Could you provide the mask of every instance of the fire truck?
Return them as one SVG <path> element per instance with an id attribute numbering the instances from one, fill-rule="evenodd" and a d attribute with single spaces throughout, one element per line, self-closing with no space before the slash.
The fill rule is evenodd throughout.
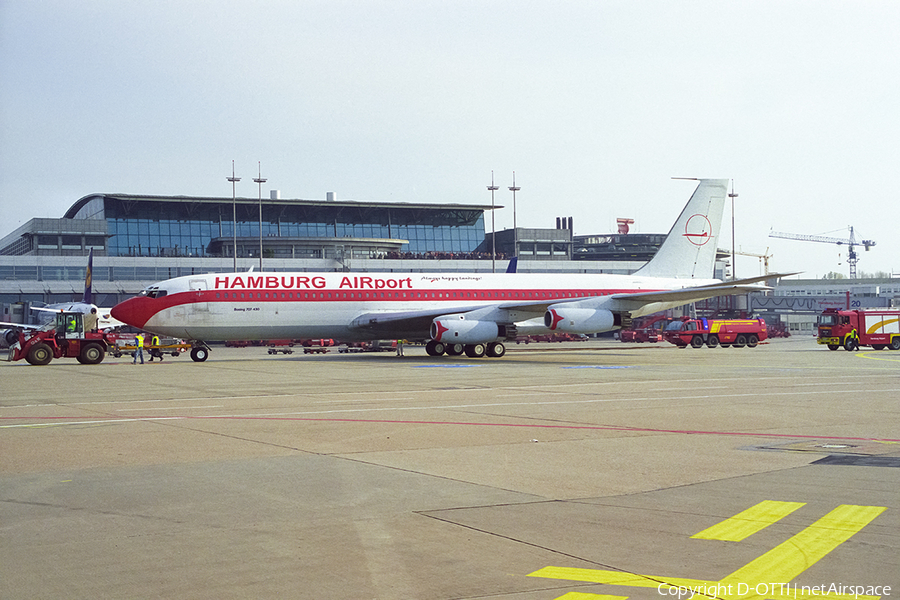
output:
<path id="1" fill-rule="evenodd" d="M 747 347 L 754 348 L 762 341 L 767 340 L 767 333 L 766 322 L 762 319 L 698 319 L 685 318 L 670 322 L 663 333 L 666 340 L 682 348 L 689 345 L 695 348 L 700 348 L 705 344 L 711 348 L 718 346 L 725 348 L 732 346 L 739 348 Z"/>
<path id="2" fill-rule="evenodd" d="M 54 358 L 74 358 L 83 364 L 97 364 L 103 361 L 110 343 L 105 333 L 84 331 L 83 314 L 74 312 L 60 312 L 55 314 L 55 319 L 49 326 L 37 331 L 18 331 L 18 341 L 10 347 L 7 361 L 16 361 L 24 359 L 31 365 L 46 365 Z"/>
<path id="3" fill-rule="evenodd" d="M 817 343 L 825 345 L 832 351 L 842 347 L 849 351 L 855 350 L 862 346 L 870 346 L 877 351 L 886 348 L 893 350 L 900 350 L 900 310 L 894 309 L 846 310 L 827 309 L 818 317 L 818 330 Z"/>

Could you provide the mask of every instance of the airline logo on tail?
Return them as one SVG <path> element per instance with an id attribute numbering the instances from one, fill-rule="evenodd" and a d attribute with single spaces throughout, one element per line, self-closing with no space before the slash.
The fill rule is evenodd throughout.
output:
<path id="1" fill-rule="evenodd" d="M 687 238 L 691 243 L 697 246 L 704 246 L 712 237 L 711 233 L 712 229 L 710 221 L 705 215 L 699 214 L 695 214 L 689 218 L 685 225 L 685 233 L 682 235 Z"/>

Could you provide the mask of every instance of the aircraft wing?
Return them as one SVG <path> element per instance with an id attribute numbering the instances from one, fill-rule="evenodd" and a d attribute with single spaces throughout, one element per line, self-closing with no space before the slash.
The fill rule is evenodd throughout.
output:
<path id="1" fill-rule="evenodd" d="M 496 309 L 503 310 L 510 310 L 521 313 L 521 320 L 541 317 L 549 305 L 561 302 L 579 300 L 574 298 L 565 300 L 559 299 L 555 301 L 545 300 L 530 302 L 486 304 L 482 306 L 448 307 L 440 307 L 432 309 L 415 311 L 366 313 L 359 316 L 351 322 L 351 328 L 376 333 L 380 331 L 385 338 L 404 337 L 428 337 L 432 321 L 436 318 L 444 315 Z"/>
<path id="2" fill-rule="evenodd" d="M 4 322 L 0 322 L 0 326 L 13 328 L 30 330 L 33 329 L 40 329 L 44 326 L 40 325 L 32 325 L 17 323 Z"/>
<path id="3" fill-rule="evenodd" d="M 602 308 L 617 312 L 626 312 L 636 317 L 719 296 L 743 294 L 756 291 L 766 291 L 772 288 L 756 285 L 761 281 L 780 278 L 794 273 L 770 275 L 674 290 L 616 294 L 605 296 L 547 299 L 531 301 L 488 303 L 481 306 L 445 307 L 414 311 L 365 313 L 354 319 L 349 327 L 390 338 L 401 337 L 427 337 L 432 321 L 437 317 L 458 313 L 478 313 L 484 320 L 493 320 L 492 315 L 503 315 L 503 321 L 519 322 L 542 317 L 551 305 L 572 304 Z"/>
<path id="4" fill-rule="evenodd" d="M 714 284 L 670 290 L 612 295 L 609 299 L 610 303 L 604 307 L 616 311 L 627 311 L 634 317 L 638 317 L 683 305 L 704 300 L 715 297 L 734 295 L 771 290 L 771 287 L 758 285 L 762 281 L 777 279 L 796 274 L 797 273 L 773 274 L 751 278 L 722 282 Z"/>

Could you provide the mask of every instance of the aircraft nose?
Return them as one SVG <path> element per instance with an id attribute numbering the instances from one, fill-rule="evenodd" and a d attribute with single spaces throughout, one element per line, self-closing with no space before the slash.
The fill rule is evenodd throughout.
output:
<path id="1" fill-rule="evenodd" d="M 135 297 L 126 300 L 116 305 L 112 308 L 110 313 L 112 317 L 122 322 L 140 329 L 143 329 L 146 323 L 152 315 L 154 311 L 148 304 L 148 298 L 144 297 Z"/>

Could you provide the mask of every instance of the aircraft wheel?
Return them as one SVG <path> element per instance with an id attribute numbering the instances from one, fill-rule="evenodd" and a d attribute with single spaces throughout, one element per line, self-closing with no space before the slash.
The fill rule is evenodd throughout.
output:
<path id="1" fill-rule="evenodd" d="M 747 342 L 747 337 L 742 334 L 741 334 L 736 337 L 734 344 L 734 348 L 742 348 L 746 346 Z"/>
<path id="2" fill-rule="evenodd" d="M 430 340 L 426 345 L 426 353 L 430 356 L 436 357 L 443 355 L 446 351 L 447 346 L 445 343 L 434 340 Z"/>
<path id="3" fill-rule="evenodd" d="M 198 362 L 203 362 L 207 360 L 209 353 L 207 349 L 202 347 L 194 347 L 191 351 L 191 357 L 193 361 Z"/>
<path id="4" fill-rule="evenodd" d="M 691 344 L 692 348 L 701 348 L 704 344 L 702 336 L 698 335 L 696 335 L 692 337 Z"/>
<path id="5" fill-rule="evenodd" d="M 465 350 L 465 346 L 462 344 L 448 344 L 446 347 L 446 354 L 449 356 L 459 356 L 463 354 Z"/>
<path id="6" fill-rule="evenodd" d="M 83 364 L 98 364 L 103 361 L 105 353 L 101 345 L 94 343 L 88 343 L 81 350 L 79 361 Z"/>
<path id="7" fill-rule="evenodd" d="M 708 338 L 707 342 L 707 346 L 710 348 L 714 348 L 719 345 L 719 340 L 717 336 L 715 335 L 710 335 Z"/>
<path id="8" fill-rule="evenodd" d="M 473 358 L 480 358 L 484 356 L 486 352 L 485 344 L 477 343 L 479 344 L 471 344 L 465 346 L 465 352 L 468 357 Z"/>
<path id="9" fill-rule="evenodd" d="M 488 357 L 497 358 L 501 357 L 505 355 L 506 349 L 504 344 L 500 342 L 495 342 L 488 344 L 486 349 L 486 353 Z"/>
<path id="10" fill-rule="evenodd" d="M 758 345 L 759 341 L 758 336 L 754 334 L 752 334 L 748 336 L 747 344 L 749 348 L 754 348 Z"/>
<path id="11" fill-rule="evenodd" d="M 49 364 L 53 357 L 52 349 L 45 343 L 38 343 L 30 349 L 26 358 L 26 359 L 29 364 L 41 366 Z"/>

